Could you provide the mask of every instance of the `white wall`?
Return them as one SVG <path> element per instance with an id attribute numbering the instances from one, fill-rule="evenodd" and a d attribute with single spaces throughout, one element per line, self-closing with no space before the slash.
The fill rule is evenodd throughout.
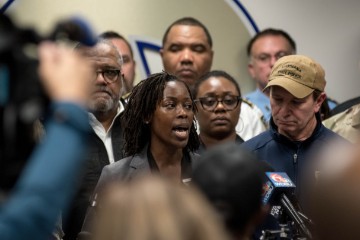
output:
<path id="1" fill-rule="evenodd" d="M 98 33 L 107 30 L 113 30 L 118 31 L 130 39 L 134 36 L 139 36 L 145 39 L 154 39 L 156 43 L 160 42 L 167 27 L 174 21 L 182 17 L 189 16 L 195 17 L 205 24 L 209 30 L 212 36 L 214 44 L 213 49 L 215 53 L 213 65 L 213 69 L 219 69 L 227 71 L 239 81 L 243 92 L 251 91 L 254 85 L 247 73 L 247 60 L 245 52 L 245 46 L 250 38 L 250 35 L 243 23 L 233 10 L 225 0 L 100 0 L 25 0 L 21 1 L 15 1 L 14 5 L 9 10 L 20 25 L 33 25 L 43 33 L 48 32 L 59 19 L 73 15 L 80 15 L 87 19 Z M 144 78 L 143 71 L 140 70 L 141 62 L 137 63 L 137 81 Z M 155 65 L 159 63 L 158 59 L 151 59 L 155 63 L 150 65 Z M 162 70 L 162 65 L 155 69 L 157 71 Z"/>
<path id="2" fill-rule="evenodd" d="M 185 16 L 193 16 L 199 19 L 207 25 L 214 39 L 215 60 L 212 68 L 226 70 L 238 80 L 244 93 L 253 89 L 254 85 L 247 73 L 245 46 L 252 33 L 247 30 L 246 25 L 229 5 L 236 0 L 74 0 L 24 0 L 22 1 L 15 1 L 8 11 L 13 14 L 19 24 L 28 25 L 33 25 L 42 32 L 48 31 L 58 19 L 67 16 L 79 14 L 89 20 L 97 32 L 112 29 L 120 32 L 127 37 L 142 35 L 147 38 L 160 41 L 167 26 L 176 19 Z M 326 89 L 329 96 L 339 101 L 343 101 L 360 95 L 360 66 L 360 0 L 303 0 L 299 1 L 289 0 L 239 0 L 246 8 L 260 29 L 271 27 L 284 29 L 296 40 L 299 54 L 309 55 L 323 65 L 328 83 Z M 141 63 L 138 63 L 137 76 L 137 81 L 143 77 L 139 68 Z"/>

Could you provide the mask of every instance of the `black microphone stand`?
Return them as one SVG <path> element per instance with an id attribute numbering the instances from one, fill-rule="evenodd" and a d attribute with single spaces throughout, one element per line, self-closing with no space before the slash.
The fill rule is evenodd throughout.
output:
<path id="1" fill-rule="evenodd" d="M 280 228 L 279 230 L 263 230 L 260 240 L 289 239 L 304 240 L 309 240 L 313 239 L 312 235 L 308 227 L 314 224 L 306 215 L 299 211 L 297 211 L 286 195 L 282 193 L 280 200 L 282 207 L 280 210 L 280 212 L 278 220 Z"/>

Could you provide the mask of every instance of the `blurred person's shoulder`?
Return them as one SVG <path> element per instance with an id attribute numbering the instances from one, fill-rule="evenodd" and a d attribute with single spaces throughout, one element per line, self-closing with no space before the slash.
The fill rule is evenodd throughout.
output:
<path id="1" fill-rule="evenodd" d="M 338 134 L 351 142 L 355 142 L 359 137 L 360 123 L 360 104 L 357 104 L 344 111 L 333 116 L 323 121 L 323 125 L 327 128 Z"/>

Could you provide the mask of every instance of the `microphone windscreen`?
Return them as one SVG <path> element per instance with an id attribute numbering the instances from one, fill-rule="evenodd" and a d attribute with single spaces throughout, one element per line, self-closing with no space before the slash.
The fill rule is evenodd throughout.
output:
<path id="1" fill-rule="evenodd" d="M 284 193 L 288 193 L 294 190 L 295 189 L 295 185 L 291 180 L 286 173 L 282 172 L 265 172 L 267 179 L 264 185 L 263 186 L 263 204 L 267 204 L 270 203 L 271 205 L 278 204 L 278 198 L 280 194 Z"/>

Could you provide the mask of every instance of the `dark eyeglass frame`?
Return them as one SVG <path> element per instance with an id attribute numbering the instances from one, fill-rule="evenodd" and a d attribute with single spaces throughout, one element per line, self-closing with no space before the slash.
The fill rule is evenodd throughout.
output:
<path id="1" fill-rule="evenodd" d="M 205 111 L 213 112 L 215 110 L 219 103 L 222 103 L 223 106 L 226 111 L 233 111 L 238 106 L 241 101 L 242 103 L 242 99 L 240 96 L 236 96 L 230 95 L 232 97 L 236 100 L 236 104 L 234 106 L 230 106 L 230 108 L 224 101 L 228 100 L 229 99 L 219 98 L 214 97 L 216 102 L 216 104 L 215 105 L 211 107 L 204 105 L 204 100 L 208 99 L 210 97 L 205 97 L 199 98 L 194 100 L 194 104 L 195 103 L 199 102 L 202 107 Z M 220 99 L 222 100 L 219 100 Z"/>
<path id="2" fill-rule="evenodd" d="M 116 82 L 119 78 L 119 77 L 121 74 L 121 70 L 117 69 L 106 69 L 102 70 L 99 70 L 94 73 L 96 73 L 96 77 L 95 80 L 98 76 L 98 74 L 101 74 L 105 81 L 109 83 L 111 83 Z M 106 72 L 107 74 L 108 72 L 112 72 L 116 73 L 116 77 L 114 77 L 114 79 L 109 78 L 106 76 Z"/>

